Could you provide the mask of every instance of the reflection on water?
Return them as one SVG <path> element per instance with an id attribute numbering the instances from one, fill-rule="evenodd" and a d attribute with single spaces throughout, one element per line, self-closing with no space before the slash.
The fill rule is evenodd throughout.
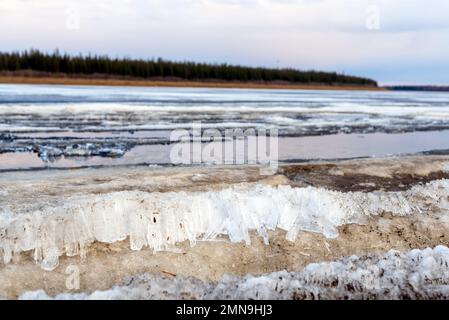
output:
<path id="1" fill-rule="evenodd" d="M 279 161 L 294 161 L 318 159 L 341 159 L 361 157 L 379 157 L 391 155 L 410 154 L 433 150 L 442 150 L 449 149 L 449 130 L 441 131 L 418 132 L 395 134 L 376 133 L 372 134 L 342 134 L 307 137 L 279 137 Z M 167 165 L 171 164 L 170 159 L 170 151 L 173 145 L 143 145 L 132 148 L 121 158 L 89 157 L 71 158 L 61 157 L 52 162 L 45 163 L 34 153 L 8 153 L 0 154 L 0 170 L 36 168 L 70 168 L 88 166 L 104 166 L 144 164 Z M 228 144 L 233 142 L 225 142 Z"/>
<path id="2" fill-rule="evenodd" d="M 296 138 L 285 138 L 280 140 L 279 147 L 280 160 L 301 159 L 330 159 L 364 157 L 379 157 L 391 155 L 420 153 L 418 152 L 449 149 L 449 130 L 442 131 L 417 132 L 394 134 L 377 133 L 371 134 L 343 134 Z"/>

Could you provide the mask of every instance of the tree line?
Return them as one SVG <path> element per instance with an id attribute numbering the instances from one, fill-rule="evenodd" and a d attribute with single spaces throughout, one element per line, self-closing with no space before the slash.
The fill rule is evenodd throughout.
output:
<path id="1" fill-rule="evenodd" d="M 111 58 L 107 56 L 91 55 L 84 55 L 73 56 L 66 54 L 62 54 L 57 50 L 52 53 L 45 53 L 38 50 L 31 50 L 20 52 L 0 52 L 0 71 L 16 71 L 29 70 L 52 73 L 61 73 L 69 75 L 90 75 L 97 74 L 148 79 L 155 78 L 174 78 L 186 80 L 203 81 L 213 80 L 232 81 L 272 82 L 279 81 L 304 84 L 339 84 L 377 86 L 376 81 L 370 79 L 331 72 L 309 71 L 302 71 L 290 68 L 277 69 L 279 68 L 249 67 L 225 64 L 214 64 L 190 62 L 176 62 L 165 60 L 160 58 L 147 60 L 124 58 Z"/>

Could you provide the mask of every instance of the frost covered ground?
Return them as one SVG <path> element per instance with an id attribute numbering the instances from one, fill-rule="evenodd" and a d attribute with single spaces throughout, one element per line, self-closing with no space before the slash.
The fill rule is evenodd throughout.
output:
<path id="1" fill-rule="evenodd" d="M 0 245 L 4 264 L 8 264 L 14 255 L 21 252 L 32 251 L 34 259 L 43 269 L 51 271 L 57 267 L 59 256 L 85 255 L 85 247 L 93 242 L 112 243 L 129 238 L 131 250 L 151 249 L 155 251 L 167 250 L 184 241 L 189 241 L 192 246 L 198 241 L 212 241 L 221 236 L 227 236 L 231 242 L 243 242 L 251 246 L 250 231 L 255 232 L 269 243 L 268 231 L 278 229 L 286 231 L 286 238 L 291 241 L 295 240 L 299 232 L 309 232 L 320 233 L 329 238 L 338 237 L 338 227 L 348 224 L 363 224 L 370 218 L 387 212 L 395 216 L 405 216 L 449 209 L 449 180 L 438 180 L 400 192 L 377 191 L 369 193 L 357 192 L 345 193 L 312 187 L 298 188 L 287 186 L 265 186 L 258 184 L 228 188 L 216 191 L 151 193 L 139 191 L 126 191 L 97 195 L 67 197 L 49 205 L 45 203 L 34 203 L 38 210 L 24 208 L 20 211 L 12 211 L 5 205 L 2 211 Z"/>
<path id="2" fill-rule="evenodd" d="M 10 172 L 0 176 L 0 295 L 9 298 L 44 298 L 50 296 L 60 298 L 234 298 L 447 298 L 446 286 L 449 269 L 447 265 L 449 238 L 449 178 L 447 174 L 449 160 L 448 156 L 416 156 L 300 164 L 282 166 L 273 176 L 261 176 L 258 166 L 198 168 L 159 168 L 137 167 L 90 169 L 55 172 L 49 181 L 46 172 Z M 80 270 L 80 289 L 74 292 L 66 288 L 67 268 L 74 265 Z"/>
<path id="3" fill-rule="evenodd" d="M 66 293 L 51 297 L 41 290 L 27 292 L 21 295 L 18 299 L 183 299 L 337 299 L 449 299 L 449 248 L 441 245 L 433 249 L 429 248 L 422 250 L 415 249 L 404 253 L 392 250 L 383 255 L 373 255 L 362 257 L 352 256 L 335 261 L 309 264 L 300 272 L 281 271 L 257 276 L 248 275 L 244 277 L 225 275 L 219 282 L 203 281 L 190 277 L 166 277 L 144 274 L 127 278 L 127 285 L 117 286 L 105 291 L 96 291 L 90 294 L 82 293 Z"/>

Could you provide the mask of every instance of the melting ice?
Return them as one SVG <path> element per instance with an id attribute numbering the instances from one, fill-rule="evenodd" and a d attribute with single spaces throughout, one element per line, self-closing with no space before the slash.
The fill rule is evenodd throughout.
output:
<path id="1" fill-rule="evenodd" d="M 449 180 L 440 180 L 416 186 L 407 191 L 397 192 L 374 191 L 370 193 L 356 192 L 345 193 L 312 187 L 296 188 L 289 186 L 274 186 L 259 185 L 252 187 L 243 186 L 205 192 L 181 192 L 153 193 L 138 191 L 125 191 L 106 194 L 68 197 L 50 205 L 46 203 L 33 203 L 34 209 L 21 208 L 15 211 L 6 205 L 0 213 L 0 247 L 4 263 L 9 263 L 14 253 L 33 250 L 35 259 L 46 271 L 58 267 L 58 257 L 64 254 L 70 256 L 79 255 L 83 256 L 86 245 L 93 242 L 111 243 L 129 238 L 131 250 L 140 250 L 147 247 L 156 251 L 169 249 L 183 241 L 189 241 L 193 246 L 197 240 L 212 240 L 220 236 L 227 236 L 231 242 L 244 242 L 250 245 L 250 232 L 254 231 L 268 243 L 268 231 L 278 229 L 287 230 L 287 239 L 294 241 L 300 231 L 318 232 L 328 237 L 338 237 L 338 226 L 353 223 L 364 223 L 371 216 L 387 212 L 397 216 L 428 213 L 448 209 Z"/>

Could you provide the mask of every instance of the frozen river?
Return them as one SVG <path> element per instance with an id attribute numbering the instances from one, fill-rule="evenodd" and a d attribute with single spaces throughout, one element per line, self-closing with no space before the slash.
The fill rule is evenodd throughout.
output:
<path id="1" fill-rule="evenodd" d="M 193 123 L 200 124 L 203 131 L 214 129 L 224 133 L 226 129 L 247 130 L 276 129 L 279 137 L 279 160 L 287 162 L 321 159 L 334 159 L 411 154 L 424 152 L 443 153 L 449 148 L 449 93 L 408 92 L 321 91 L 163 88 L 36 85 L 0 85 L 0 171 L 52 167 L 66 168 L 75 167 L 141 164 L 152 165 L 171 165 L 170 156 L 171 145 L 170 134 L 175 130 L 184 129 L 191 130 Z"/>

